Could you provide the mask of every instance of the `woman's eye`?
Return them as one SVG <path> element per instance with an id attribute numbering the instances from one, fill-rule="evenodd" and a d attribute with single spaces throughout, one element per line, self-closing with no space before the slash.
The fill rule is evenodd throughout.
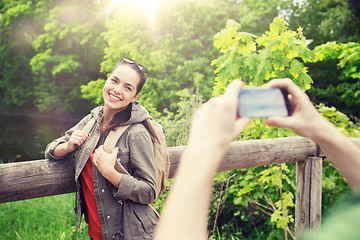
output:
<path id="1" fill-rule="evenodd" d="M 128 86 L 127 86 L 124 88 L 128 91 L 132 91 L 132 88 Z"/>
<path id="2" fill-rule="evenodd" d="M 117 83 L 117 80 L 116 79 L 112 79 L 110 80 L 114 83 Z"/>

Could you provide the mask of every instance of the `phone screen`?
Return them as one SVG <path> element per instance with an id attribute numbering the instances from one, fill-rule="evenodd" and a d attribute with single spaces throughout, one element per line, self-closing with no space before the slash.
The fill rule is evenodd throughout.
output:
<path id="1" fill-rule="evenodd" d="M 286 90 L 278 88 L 251 87 L 243 87 L 239 94 L 238 109 L 238 115 L 242 117 L 259 118 L 264 118 L 274 116 L 289 116 L 289 104 L 287 95 Z"/>

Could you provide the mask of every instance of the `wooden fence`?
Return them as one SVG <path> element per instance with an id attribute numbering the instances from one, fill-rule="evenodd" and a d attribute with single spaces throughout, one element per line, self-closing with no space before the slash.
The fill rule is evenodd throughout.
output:
<path id="1" fill-rule="evenodd" d="M 239 169 L 284 163 L 296 162 L 296 181 L 295 233 L 296 237 L 305 228 L 313 228 L 318 225 L 321 221 L 322 162 L 326 157 L 319 147 L 310 140 L 302 137 L 289 137 L 281 138 L 233 142 L 227 152 L 224 156 L 218 170 L 221 171 Z M 41 160 L 4 164 L 0 164 L 0 203 L 68 193 L 75 191 L 74 172 L 74 167 L 72 163 L 72 159 L 68 159 L 60 161 L 51 161 L 46 159 Z M 170 171 L 170 177 L 174 177 L 182 153 L 187 146 L 169 147 L 170 160 L 171 164 Z M 360 139 L 353 139 L 356 143 L 360 145 Z"/>

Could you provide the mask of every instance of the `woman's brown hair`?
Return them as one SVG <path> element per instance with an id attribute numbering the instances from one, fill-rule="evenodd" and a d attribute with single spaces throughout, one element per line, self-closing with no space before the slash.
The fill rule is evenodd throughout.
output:
<path id="1" fill-rule="evenodd" d="M 104 134 L 115 129 L 117 127 L 125 123 L 129 120 L 131 116 L 132 104 L 130 103 L 126 108 L 115 114 L 109 124 L 110 125 L 105 126 L 103 134 Z"/>

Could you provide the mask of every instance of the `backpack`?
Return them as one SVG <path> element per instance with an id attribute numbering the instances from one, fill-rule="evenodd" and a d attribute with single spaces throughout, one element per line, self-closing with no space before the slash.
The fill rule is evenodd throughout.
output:
<path id="1" fill-rule="evenodd" d="M 167 186 L 170 165 L 168 149 L 166 145 L 165 131 L 161 125 L 154 120 L 149 118 L 141 122 L 150 134 L 153 143 L 154 149 L 154 162 L 156 174 L 156 192 L 155 197 L 158 198 L 165 190 Z M 114 130 L 110 131 L 104 142 L 104 150 L 110 154 L 115 148 L 117 143 L 122 135 L 131 125 L 125 125 L 115 128 Z M 84 126 L 83 130 L 87 133 L 90 133 L 95 123 L 95 119 L 93 118 Z M 124 167 L 122 173 L 129 174 Z"/>

